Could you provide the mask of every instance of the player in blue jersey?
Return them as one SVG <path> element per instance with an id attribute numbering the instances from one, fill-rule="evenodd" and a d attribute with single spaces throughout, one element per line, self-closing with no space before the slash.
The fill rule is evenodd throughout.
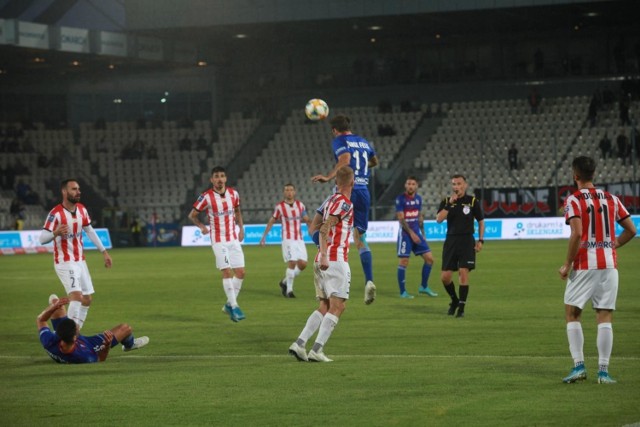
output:
<path id="1" fill-rule="evenodd" d="M 417 177 L 409 176 L 405 182 L 405 192 L 396 198 L 396 216 L 400 224 L 397 242 L 397 255 L 399 259 L 397 274 L 400 296 L 409 299 L 414 298 L 406 290 L 405 284 L 406 272 L 409 262 L 409 258 L 412 252 L 417 256 L 421 256 L 424 261 L 422 269 L 421 282 L 418 292 L 433 297 L 438 295 L 427 286 L 433 263 L 433 256 L 426 240 L 424 229 L 424 217 L 421 211 L 422 205 L 422 197 L 417 193 L 418 185 Z"/>
<path id="2" fill-rule="evenodd" d="M 333 137 L 332 146 L 336 162 L 334 168 L 326 175 L 316 175 L 311 178 L 313 182 L 325 183 L 334 179 L 338 170 L 344 166 L 350 166 L 355 172 L 355 184 L 351 198 L 354 208 L 354 240 L 359 252 L 365 278 L 365 304 L 371 304 L 376 298 L 376 288 L 373 282 L 372 257 L 370 249 L 366 241 L 366 232 L 368 227 L 369 213 L 371 202 L 368 187 L 371 169 L 379 164 L 375 150 L 365 138 L 351 132 L 351 119 L 344 115 L 337 115 L 330 121 Z"/>
<path id="3" fill-rule="evenodd" d="M 76 364 L 102 362 L 106 359 L 111 348 L 122 342 L 124 352 L 131 351 L 145 346 L 149 341 L 148 337 L 134 338 L 131 327 L 127 324 L 122 324 L 94 336 L 86 336 L 80 335 L 76 323 L 66 315 L 65 305 L 69 303 L 69 298 L 58 299 L 57 295 L 51 295 L 49 299 L 49 305 L 37 318 L 37 327 L 41 343 L 48 355 L 57 363 Z M 49 328 L 47 322 L 51 319 L 53 331 Z"/>

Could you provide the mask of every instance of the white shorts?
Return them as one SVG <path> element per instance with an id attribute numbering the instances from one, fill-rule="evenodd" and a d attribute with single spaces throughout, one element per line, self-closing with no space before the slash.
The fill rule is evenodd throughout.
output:
<path id="1" fill-rule="evenodd" d="M 591 300 L 593 309 L 600 309 L 615 310 L 618 287 L 618 271 L 615 269 L 604 269 L 600 270 L 573 270 L 570 274 L 567 282 L 564 299 L 564 304 L 578 307 L 582 310 L 590 298 Z"/>
<path id="2" fill-rule="evenodd" d="M 348 300 L 349 296 L 350 284 L 351 276 L 349 264 L 343 261 L 330 261 L 328 270 L 320 270 L 320 263 L 314 263 L 314 283 L 316 290 L 316 299 L 328 299 L 332 296 Z"/>
<path id="3" fill-rule="evenodd" d="M 64 287 L 67 295 L 73 292 L 82 292 L 82 295 L 90 295 L 95 292 L 93 286 L 91 277 L 87 266 L 86 261 L 70 261 L 57 264 L 54 264 L 54 268 Z"/>
<path id="4" fill-rule="evenodd" d="M 301 260 L 306 262 L 308 260 L 307 251 L 305 243 L 301 240 L 296 240 L 288 239 L 282 241 L 282 250 L 283 258 L 285 262 L 296 261 Z"/>
<path id="5" fill-rule="evenodd" d="M 245 264 L 243 251 L 239 241 L 235 240 L 230 242 L 221 242 L 213 243 L 212 247 L 215 257 L 217 269 L 221 270 L 229 268 L 244 268 Z"/>

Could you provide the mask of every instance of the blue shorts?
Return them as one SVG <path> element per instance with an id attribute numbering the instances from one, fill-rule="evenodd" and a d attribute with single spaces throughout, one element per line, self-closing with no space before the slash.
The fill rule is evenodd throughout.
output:
<path id="1" fill-rule="evenodd" d="M 365 233 L 367 231 L 368 227 L 370 203 L 370 194 L 368 188 L 364 188 L 360 189 L 355 189 L 352 191 L 351 198 L 354 208 L 354 227 L 358 229 L 361 234 Z"/>
<path id="2" fill-rule="evenodd" d="M 406 258 L 410 256 L 412 252 L 417 256 L 431 251 L 426 240 L 422 234 L 418 233 L 420 239 L 420 243 L 414 243 L 410 236 L 406 233 L 400 230 L 397 241 L 397 256 L 401 258 Z"/>

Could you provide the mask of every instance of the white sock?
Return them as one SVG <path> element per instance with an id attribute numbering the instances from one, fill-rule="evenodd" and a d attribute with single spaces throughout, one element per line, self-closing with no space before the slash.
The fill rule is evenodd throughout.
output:
<path id="1" fill-rule="evenodd" d="M 90 306 L 80 305 L 79 312 L 78 321 L 79 319 L 78 325 L 80 330 L 83 326 L 86 320 Z"/>
<path id="2" fill-rule="evenodd" d="M 301 271 L 297 265 L 296 265 L 294 269 L 295 278 L 296 277 L 301 273 Z"/>
<path id="3" fill-rule="evenodd" d="M 291 269 L 287 269 L 285 275 L 287 291 L 287 293 L 293 292 L 293 286 L 295 275 L 295 270 Z"/>
<path id="4" fill-rule="evenodd" d="M 613 342 L 613 338 L 612 323 L 598 323 L 597 340 L 597 345 L 599 356 L 599 365 L 602 366 L 603 365 L 608 366 L 612 350 Z"/>
<path id="5" fill-rule="evenodd" d="M 222 280 L 223 284 L 223 288 L 225 293 L 227 297 L 227 303 L 233 308 L 238 306 L 236 298 L 235 288 L 234 287 L 232 278 L 226 278 Z"/>
<path id="6" fill-rule="evenodd" d="M 319 311 L 315 310 L 308 318 L 305 326 L 299 336 L 296 342 L 303 347 L 312 335 L 313 336 L 320 326 L 323 320 L 323 315 Z"/>
<path id="7" fill-rule="evenodd" d="M 584 356 L 583 352 L 584 338 L 582 328 L 580 322 L 568 322 L 567 325 L 567 335 L 569 343 L 569 348 L 573 359 L 575 364 L 580 362 L 584 362 Z"/>
<path id="8" fill-rule="evenodd" d="M 243 279 L 240 279 L 236 277 L 233 277 L 232 279 L 235 292 L 236 300 L 238 296 L 242 287 L 243 281 Z"/>
<path id="9" fill-rule="evenodd" d="M 326 313 L 320 325 L 319 331 L 315 342 L 313 346 L 313 350 L 317 352 L 321 350 L 330 337 L 334 329 L 338 322 L 339 318 L 331 313 Z"/>
<path id="10" fill-rule="evenodd" d="M 68 308 L 67 317 L 73 320 L 74 320 L 79 327 L 81 327 L 80 312 L 81 302 L 79 301 L 70 301 L 69 304 Z"/>

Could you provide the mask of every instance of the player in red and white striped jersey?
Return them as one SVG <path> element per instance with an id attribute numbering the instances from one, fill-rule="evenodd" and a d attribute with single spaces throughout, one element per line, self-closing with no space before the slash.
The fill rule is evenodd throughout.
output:
<path id="1" fill-rule="evenodd" d="M 588 300 L 592 302 L 598 326 L 597 345 L 599 356 L 598 383 L 616 383 L 608 374 L 608 367 L 613 343 L 612 320 L 612 313 L 615 309 L 618 287 L 617 255 L 616 250 L 631 240 L 636 234 L 636 228 L 627 210 L 616 196 L 594 186 L 595 161 L 589 157 L 581 156 L 574 159 L 572 165 L 574 178 L 579 189 L 565 201 L 565 214 L 566 222 L 571 228 L 571 232 L 566 260 L 558 271 L 562 279 L 568 279 L 564 297 L 568 339 L 570 351 L 574 361 L 574 367 L 568 376 L 563 379 L 566 384 L 586 379 L 583 350 L 584 340 L 581 324 L 581 314 Z M 616 238 L 615 227 L 616 222 L 623 228 L 623 232 Z"/>
<path id="2" fill-rule="evenodd" d="M 294 279 L 306 268 L 308 260 L 306 246 L 303 239 L 301 227 L 303 222 L 310 226 L 310 219 L 307 213 L 305 205 L 300 201 L 295 199 L 296 191 L 293 184 L 288 183 L 284 187 L 284 197 L 275 207 L 274 212 L 267 224 L 260 242 L 261 247 L 266 245 L 266 238 L 273 225 L 276 221 L 280 220 L 282 225 L 282 252 L 284 260 L 287 265 L 284 278 L 279 282 L 283 296 L 290 298 L 295 298 L 293 291 Z"/>
<path id="3" fill-rule="evenodd" d="M 345 308 L 345 303 L 349 298 L 351 275 L 348 262 L 349 242 L 354 220 L 354 214 L 353 205 L 350 198 L 354 183 L 354 171 L 348 166 L 344 166 L 338 169 L 336 176 L 337 192 L 326 201 L 323 217 L 323 222 L 320 228 L 320 247 L 314 263 L 314 281 L 319 307 L 310 315 L 304 328 L 298 338 L 289 348 L 289 353 L 301 361 L 332 362 L 323 352 L 323 348 L 329 338 Z M 319 331 L 311 350 L 307 355 L 305 346 L 307 341 L 317 331 Z"/>
<path id="4" fill-rule="evenodd" d="M 212 188 L 202 193 L 195 203 L 189 215 L 189 219 L 198 227 L 203 235 L 210 235 L 217 268 L 221 271 L 223 279 L 223 288 L 228 300 L 222 309 L 230 316 L 232 321 L 237 322 L 245 318 L 244 314 L 238 305 L 237 298 L 241 289 L 245 273 L 245 263 L 243 251 L 240 243 L 244 238 L 243 220 L 240 208 L 240 198 L 238 192 L 231 188 L 226 186 L 227 178 L 225 169 L 219 165 L 212 169 L 210 180 Z M 206 209 L 208 215 L 210 228 L 199 220 L 199 214 Z M 237 224 L 239 232 L 235 231 Z"/>
<path id="5" fill-rule="evenodd" d="M 64 287 L 70 300 L 68 313 L 68 317 L 74 320 L 81 329 L 87 317 L 94 290 L 90 274 L 85 261 L 84 248 L 82 233 L 83 229 L 89 238 L 103 255 L 105 268 L 112 268 L 112 259 L 100 240 L 92 226 L 90 217 L 85 206 L 79 203 L 81 194 L 79 183 L 76 179 L 67 179 L 61 182 L 62 203 L 56 206 L 51 210 L 43 227 L 40 237 L 41 245 L 54 241 L 54 268 Z"/>

